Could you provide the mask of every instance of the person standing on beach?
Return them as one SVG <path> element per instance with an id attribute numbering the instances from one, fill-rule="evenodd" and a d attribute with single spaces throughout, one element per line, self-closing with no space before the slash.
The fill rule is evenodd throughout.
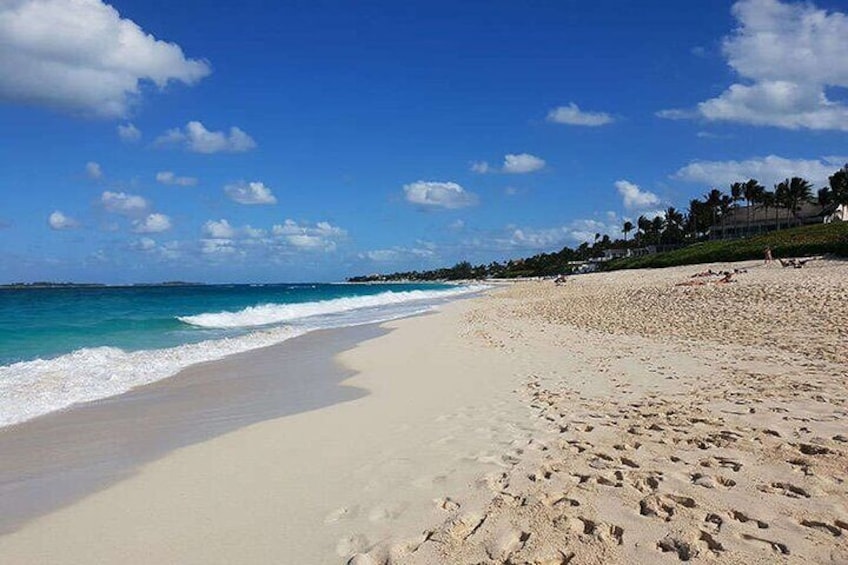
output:
<path id="1" fill-rule="evenodd" d="M 768 264 L 773 262 L 772 250 L 771 250 L 770 246 L 766 246 L 765 251 L 765 264 Z"/>

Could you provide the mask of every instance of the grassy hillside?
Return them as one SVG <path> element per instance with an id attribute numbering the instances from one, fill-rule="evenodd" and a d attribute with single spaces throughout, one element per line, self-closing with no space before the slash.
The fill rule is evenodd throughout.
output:
<path id="1" fill-rule="evenodd" d="M 698 243 L 682 249 L 648 256 L 615 260 L 605 265 L 605 270 L 636 268 L 654 268 L 703 263 L 763 259 L 766 246 L 771 247 L 773 255 L 776 259 L 811 255 L 830 254 L 848 258 L 848 221 L 829 224 L 820 224 L 771 232 L 744 239 Z"/>

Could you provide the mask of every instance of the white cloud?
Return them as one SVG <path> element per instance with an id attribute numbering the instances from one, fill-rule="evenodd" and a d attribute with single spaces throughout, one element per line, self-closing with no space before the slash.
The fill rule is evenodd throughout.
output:
<path id="1" fill-rule="evenodd" d="M 484 161 L 475 161 L 471 163 L 470 170 L 475 173 L 484 174 L 490 172 L 490 166 L 488 162 Z"/>
<path id="2" fill-rule="evenodd" d="M 507 154 L 504 159 L 503 172 L 517 174 L 528 173 L 540 170 L 544 168 L 546 163 L 543 159 L 526 153 L 520 154 Z"/>
<path id="3" fill-rule="evenodd" d="M 225 186 L 224 191 L 230 199 L 241 204 L 250 205 L 268 205 L 275 204 L 277 201 L 270 188 L 265 186 L 263 182 L 252 182 L 246 183 L 242 181 Z"/>
<path id="4" fill-rule="evenodd" d="M 167 185 L 188 186 L 194 186 L 198 183 L 198 179 L 194 177 L 180 176 L 175 175 L 175 173 L 171 171 L 161 171 L 156 174 L 156 182 Z"/>
<path id="5" fill-rule="evenodd" d="M 117 127 L 117 131 L 119 136 L 121 140 L 130 143 L 139 141 L 141 139 L 142 135 L 141 131 L 135 126 L 131 122 L 123 125 L 119 124 Z"/>
<path id="6" fill-rule="evenodd" d="M 651 192 L 642 190 L 639 186 L 626 180 L 620 180 L 614 183 L 623 200 L 623 204 L 626 209 L 630 210 L 647 208 L 658 205 L 661 199 L 655 194 Z"/>
<path id="7" fill-rule="evenodd" d="M 517 249 L 537 251 L 553 251 L 565 245 L 571 245 L 584 242 L 593 242 L 595 233 L 606 234 L 616 233 L 615 229 L 619 229 L 616 222 L 605 222 L 594 219 L 577 219 L 565 225 L 547 228 L 537 228 L 509 226 L 504 236 L 496 236 L 491 239 L 495 248 L 504 251 Z M 485 242 L 478 242 L 480 246 L 489 245 Z"/>
<path id="8" fill-rule="evenodd" d="M 8 0 L 0 3 L 0 88 L 0 98 L 16 102 L 43 105 L 82 114 L 104 117 L 124 117 L 140 95 L 140 84 L 146 81 L 153 82 L 161 91 L 169 82 L 178 81 L 191 86 L 211 72 L 207 62 L 186 58 L 178 45 L 159 40 L 144 31 L 133 21 L 121 17 L 116 9 L 98 0 Z"/>
<path id="9" fill-rule="evenodd" d="M 817 159 L 789 159 L 773 155 L 739 161 L 695 161 L 678 170 L 671 178 L 712 186 L 728 186 L 735 182 L 742 182 L 754 178 L 767 187 L 788 178 L 799 175 L 815 184 L 825 184 L 829 176 L 848 162 L 848 156 L 834 156 Z"/>
<path id="10" fill-rule="evenodd" d="M 398 246 L 392 248 L 372 250 L 359 254 L 360 258 L 382 263 L 395 262 L 410 260 L 430 259 L 436 256 L 435 250 L 431 247 L 415 247 L 411 248 Z"/>
<path id="11" fill-rule="evenodd" d="M 610 114 L 602 112 L 587 112 L 580 110 L 576 103 L 571 102 L 568 106 L 557 107 L 548 113 L 547 120 L 554 123 L 581 126 L 596 127 L 606 125 L 614 122 L 614 118 Z"/>
<path id="12" fill-rule="evenodd" d="M 151 251 L 156 248 L 156 242 L 152 238 L 146 237 L 142 237 L 136 242 L 135 247 L 140 250 L 145 251 Z"/>
<path id="13" fill-rule="evenodd" d="M 209 131 L 200 121 L 191 121 L 182 129 L 178 128 L 170 129 L 156 139 L 155 144 L 162 146 L 182 144 L 189 150 L 193 152 L 208 154 L 226 152 L 235 153 L 248 151 L 256 147 L 256 143 L 246 132 L 235 126 L 231 127 L 228 134 L 222 131 Z"/>
<path id="14" fill-rule="evenodd" d="M 792 129 L 837 130 L 848 131 L 848 106 L 828 98 L 827 87 L 848 87 L 848 16 L 841 12 L 828 12 L 809 3 L 784 3 L 777 0 L 739 0 L 731 10 L 739 24 L 732 35 L 723 39 L 723 52 L 729 64 L 747 83 L 733 83 L 719 96 L 698 104 L 697 115 L 711 121 L 727 121 Z M 686 111 L 668 110 L 657 115 L 671 118 L 688 117 Z"/>
<path id="15" fill-rule="evenodd" d="M 142 197 L 121 192 L 104 191 L 101 196 L 101 203 L 106 211 L 124 215 L 137 215 L 145 212 L 150 204 Z"/>
<path id="16" fill-rule="evenodd" d="M 217 221 L 210 220 L 205 223 L 203 227 L 203 233 L 209 237 L 215 239 L 231 239 L 236 236 L 237 230 L 229 224 L 229 223 L 225 218 Z"/>
<path id="17" fill-rule="evenodd" d="M 417 181 L 403 187 L 408 202 L 424 207 L 436 208 L 456 209 L 474 205 L 479 201 L 475 194 L 465 191 L 463 187 L 454 182 L 422 181 Z"/>
<path id="18" fill-rule="evenodd" d="M 62 230 L 73 229 L 79 227 L 79 222 L 59 211 L 53 211 L 48 218 L 48 223 L 51 229 L 56 230 Z"/>
<path id="19" fill-rule="evenodd" d="M 205 239 L 201 240 L 201 253 L 210 256 L 225 256 L 242 255 L 245 253 L 237 248 L 233 240 L 221 238 L 221 239 L 214 238 L 212 239 Z"/>
<path id="20" fill-rule="evenodd" d="M 92 179 L 98 179 L 102 178 L 103 174 L 101 167 L 97 162 L 87 162 L 85 167 L 87 176 Z"/>
<path id="21" fill-rule="evenodd" d="M 305 251 L 322 251 L 331 252 L 336 250 L 339 241 L 347 237 L 347 231 L 339 227 L 334 226 L 327 222 L 319 222 L 313 226 L 302 224 L 288 218 L 283 224 L 273 225 L 271 232 L 279 241 L 294 249 Z"/>
<path id="22" fill-rule="evenodd" d="M 141 219 L 135 220 L 133 223 L 133 231 L 137 233 L 160 233 L 168 230 L 172 228 L 171 220 L 168 216 L 160 213 L 152 213 Z"/>
<path id="23" fill-rule="evenodd" d="M 266 237 L 266 231 L 262 229 L 258 228 L 254 228 L 249 225 L 247 225 L 242 228 L 242 231 L 247 239 L 258 239 Z"/>

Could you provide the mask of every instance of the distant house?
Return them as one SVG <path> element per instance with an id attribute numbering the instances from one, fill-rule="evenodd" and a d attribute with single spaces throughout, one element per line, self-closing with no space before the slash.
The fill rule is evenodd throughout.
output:
<path id="1" fill-rule="evenodd" d="M 848 205 L 843 204 L 835 207 L 828 215 L 824 217 L 824 223 L 829 223 L 841 221 L 848 221 Z"/>
<path id="2" fill-rule="evenodd" d="M 604 255 L 603 260 L 606 261 L 621 258 L 638 257 L 657 253 L 657 247 L 653 245 L 636 248 L 614 248 L 603 250 Z"/>
<path id="3" fill-rule="evenodd" d="M 796 226 L 823 223 L 833 210 L 832 206 L 828 209 L 816 203 L 804 202 L 795 215 L 788 209 L 781 207 L 766 207 L 762 205 L 756 205 L 733 208 L 710 228 L 710 239 L 732 239 Z"/>

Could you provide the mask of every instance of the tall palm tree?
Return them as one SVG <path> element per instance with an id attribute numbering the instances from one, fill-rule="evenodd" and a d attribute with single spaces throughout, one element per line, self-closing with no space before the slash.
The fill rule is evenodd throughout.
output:
<path id="1" fill-rule="evenodd" d="M 625 221 L 623 225 L 623 229 L 622 230 L 624 234 L 625 238 L 625 242 L 627 242 L 628 233 L 633 230 L 634 227 L 632 222 L 629 221 Z"/>
<path id="2" fill-rule="evenodd" d="M 764 215 L 767 216 L 769 209 L 776 206 L 776 200 L 775 193 L 764 189 L 759 201 L 763 204 L 764 210 Z"/>
<path id="3" fill-rule="evenodd" d="M 716 225 L 722 202 L 722 191 L 713 187 L 708 194 L 704 195 L 704 202 L 710 211 L 712 216 L 712 226 Z"/>
<path id="4" fill-rule="evenodd" d="M 751 219 L 751 211 L 752 205 L 760 201 L 765 189 L 756 179 L 750 179 L 742 185 L 742 195 L 746 203 L 746 210 L 747 220 L 746 235 L 750 235 Z"/>
<path id="5" fill-rule="evenodd" d="M 832 194 L 833 203 L 840 205 L 848 205 L 848 163 L 844 167 L 829 177 L 829 187 Z"/>
<path id="6" fill-rule="evenodd" d="M 652 232 L 656 235 L 656 242 L 659 246 L 662 240 L 661 236 L 665 225 L 665 221 L 662 216 L 656 215 L 651 222 L 651 228 Z"/>
<path id="7" fill-rule="evenodd" d="M 651 222 L 646 216 L 642 215 L 641 214 L 637 220 L 637 226 L 643 237 L 647 240 L 647 236 L 650 232 L 652 227 Z"/>
<path id="8" fill-rule="evenodd" d="M 793 177 L 790 179 L 786 179 L 782 184 L 786 186 L 783 192 L 783 204 L 792 214 L 796 221 L 796 224 L 800 224 L 800 219 L 797 214 L 803 203 L 812 199 L 812 184 L 800 177 Z"/>

